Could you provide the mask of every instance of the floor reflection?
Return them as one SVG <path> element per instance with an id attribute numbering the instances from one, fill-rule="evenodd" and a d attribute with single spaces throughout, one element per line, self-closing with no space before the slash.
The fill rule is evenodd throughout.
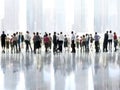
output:
<path id="1" fill-rule="evenodd" d="M 51 53 L 44 54 L 46 53 L 36 54 L 29 53 L 11 54 L 7 53 L 5 54 L 0 54 L 0 59 L 1 57 L 0 64 L 0 90 L 120 90 L 120 56 L 119 52 L 115 53 L 110 52 L 108 53 L 81 53 L 79 52 L 75 54 L 69 53 L 62 53 L 54 55 Z"/>

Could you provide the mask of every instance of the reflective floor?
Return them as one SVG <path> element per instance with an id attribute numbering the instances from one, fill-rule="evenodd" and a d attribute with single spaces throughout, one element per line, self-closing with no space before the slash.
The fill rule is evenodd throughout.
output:
<path id="1" fill-rule="evenodd" d="M 43 52 L 40 54 L 26 53 L 14 54 L 6 53 L 4 54 L 0 53 L 0 90 L 120 90 L 120 53 L 118 52 L 99 53 L 97 54 L 93 52 L 89 53 L 82 53 L 78 51 L 76 52 L 78 53 L 74 54 L 69 52 L 65 52 L 60 54 L 47 53 L 47 54 Z"/>

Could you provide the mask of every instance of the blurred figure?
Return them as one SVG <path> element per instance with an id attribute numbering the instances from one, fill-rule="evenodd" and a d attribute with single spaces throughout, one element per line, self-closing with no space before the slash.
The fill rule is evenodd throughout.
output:
<path id="1" fill-rule="evenodd" d="M 9 34 L 7 34 L 6 41 L 6 51 L 10 52 L 9 51 L 9 40 L 10 42 Z"/>
<path id="2" fill-rule="evenodd" d="M 32 34 L 34 35 L 33 38 L 34 49 L 34 53 L 36 53 L 36 49 L 38 49 L 38 53 L 39 53 L 40 45 L 40 41 L 41 41 L 38 31 L 35 35 L 35 33 Z"/>
<path id="3" fill-rule="evenodd" d="M 31 36 L 29 35 L 29 31 L 26 31 L 25 38 L 26 50 L 26 52 L 29 52 L 29 46 L 31 50 L 32 53 L 32 49 L 30 41 L 31 40 Z"/>
<path id="4" fill-rule="evenodd" d="M 84 39 L 86 39 L 85 44 L 85 51 L 88 52 L 89 52 L 89 34 L 86 34 L 86 38 Z"/>
<path id="5" fill-rule="evenodd" d="M 18 48 L 18 52 L 21 52 L 21 33 L 20 31 L 17 37 Z"/>
<path id="6" fill-rule="evenodd" d="M 66 52 L 66 48 L 68 47 L 68 40 L 65 34 L 64 37 L 64 47 Z"/>
<path id="7" fill-rule="evenodd" d="M 99 41 L 100 37 L 97 33 L 96 31 L 95 33 L 94 39 L 95 41 L 95 51 L 98 52 L 99 52 L 100 48 L 100 46 Z"/>
<path id="8" fill-rule="evenodd" d="M 79 44 L 80 42 L 78 34 L 76 37 L 76 43 L 78 50 L 79 48 Z"/>
<path id="9" fill-rule="evenodd" d="M 44 42 L 45 48 L 45 52 L 48 52 L 49 42 L 49 38 L 47 32 L 44 36 Z"/>
<path id="10" fill-rule="evenodd" d="M 73 31 L 70 33 L 72 34 L 71 39 L 71 46 L 72 50 L 71 53 L 76 53 L 75 46 L 75 36 Z"/>
<path id="11" fill-rule="evenodd" d="M 93 51 L 93 43 L 94 39 L 91 33 L 90 36 L 90 50 Z"/>
<path id="12" fill-rule="evenodd" d="M 116 32 L 114 32 L 114 37 L 113 35 L 114 41 L 114 49 L 115 47 L 114 51 L 116 52 L 117 51 L 117 47 L 118 41 Z"/>
<path id="13" fill-rule="evenodd" d="M 60 32 L 59 39 L 59 50 L 62 54 L 63 48 L 63 43 L 64 37 L 62 33 L 63 32 Z"/>
<path id="14" fill-rule="evenodd" d="M 113 35 L 111 29 L 108 35 L 108 40 L 109 46 L 109 50 L 112 51 L 112 45 Z"/>
<path id="15" fill-rule="evenodd" d="M 80 51 L 82 51 L 83 43 L 83 39 L 81 35 L 80 40 Z"/>
<path id="16" fill-rule="evenodd" d="M 13 39 L 12 37 L 13 41 L 13 46 L 14 54 L 15 52 L 18 53 L 17 42 L 17 37 L 15 32 L 13 35 Z"/>
<path id="17" fill-rule="evenodd" d="M 108 52 L 107 45 L 108 47 L 108 32 L 107 30 L 104 36 L 103 48 L 103 52 Z"/>
<path id="18" fill-rule="evenodd" d="M 53 53 L 57 52 L 57 37 L 56 32 L 54 32 L 53 37 Z"/>
<path id="19" fill-rule="evenodd" d="M 11 35 L 10 41 L 11 53 L 13 53 L 13 35 Z"/>
<path id="20" fill-rule="evenodd" d="M 1 42 L 2 52 L 5 53 L 5 43 L 6 35 L 4 31 L 3 31 L 1 35 Z"/>
<path id="21" fill-rule="evenodd" d="M 50 32 L 48 38 L 49 36 L 49 47 L 51 50 L 52 43 L 52 39 L 51 34 Z"/>
<path id="22" fill-rule="evenodd" d="M 86 45 L 86 40 L 85 35 L 83 35 L 82 40 L 82 51 L 85 51 Z"/>
<path id="23" fill-rule="evenodd" d="M 35 45 L 36 41 L 36 35 L 34 31 L 33 34 L 33 41 L 34 53 L 36 53 L 36 49 Z"/>
<path id="24" fill-rule="evenodd" d="M 23 45 L 24 40 L 24 36 L 22 32 L 21 33 L 21 48 L 24 48 L 24 43 Z"/>

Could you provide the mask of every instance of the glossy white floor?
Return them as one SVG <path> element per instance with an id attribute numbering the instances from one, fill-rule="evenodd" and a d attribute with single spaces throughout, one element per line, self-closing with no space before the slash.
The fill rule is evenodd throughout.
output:
<path id="1" fill-rule="evenodd" d="M 53 53 L 47 53 L 47 54 L 43 52 L 40 54 L 26 53 L 14 54 L 6 53 L 4 54 L 0 53 L 0 90 L 120 90 L 120 53 L 118 52 L 112 52 L 102 53 L 102 52 L 97 54 L 93 52 L 89 53 L 82 53 L 78 51 L 77 50 L 77 54 L 73 54 L 69 52 L 65 52 L 60 54 L 53 55 Z"/>

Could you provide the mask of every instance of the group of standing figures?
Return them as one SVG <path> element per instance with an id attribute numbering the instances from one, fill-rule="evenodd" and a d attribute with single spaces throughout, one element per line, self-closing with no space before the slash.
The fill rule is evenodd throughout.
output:
<path id="1" fill-rule="evenodd" d="M 62 53 L 63 51 L 63 45 L 65 51 L 70 49 L 71 47 L 71 53 L 76 53 L 76 49 L 80 49 L 81 52 L 88 52 L 93 50 L 94 47 L 96 53 L 100 51 L 100 35 L 96 34 L 98 33 L 96 31 L 94 36 L 91 35 L 93 34 L 86 34 L 81 36 L 77 35 L 72 31 L 71 33 L 71 37 L 66 36 L 68 35 L 63 35 L 63 32 L 57 33 L 55 31 L 51 37 L 51 33 L 44 32 L 46 33 L 42 36 L 41 37 L 41 33 L 37 32 L 33 32 L 33 36 L 31 38 L 31 35 L 29 31 L 26 31 L 25 35 L 22 34 L 22 32 L 19 32 L 13 33 L 10 37 L 8 33 L 7 36 L 4 31 L 3 31 L 0 38 L 1 38 L 1 42 L 2 52 L 5 53 L 5 51 L 9 51 L 9 45 L 11 50 L 11 53 L 20 53 L 23 47 L 24 49 L 24 43 L 25 45 L 25 51 L 28 52 L 30 51 L 36 53 L 36 49 L 37 50 L 39 54 L 39 52 L 42 46 L 44 45 L 45 51 L 46 52 L 50 51 L 53 45 L 53 52 L 56 53 Z M 111 29 L 110 31 L 106 31 L 105 35 L 104 33 L 103 46 L 103 52 L 112 51 L 112 43 L 114 43 L 114 51 L 117 51 L 117 46 L 119 42 L 116 32 L 112 33 Z"/>

